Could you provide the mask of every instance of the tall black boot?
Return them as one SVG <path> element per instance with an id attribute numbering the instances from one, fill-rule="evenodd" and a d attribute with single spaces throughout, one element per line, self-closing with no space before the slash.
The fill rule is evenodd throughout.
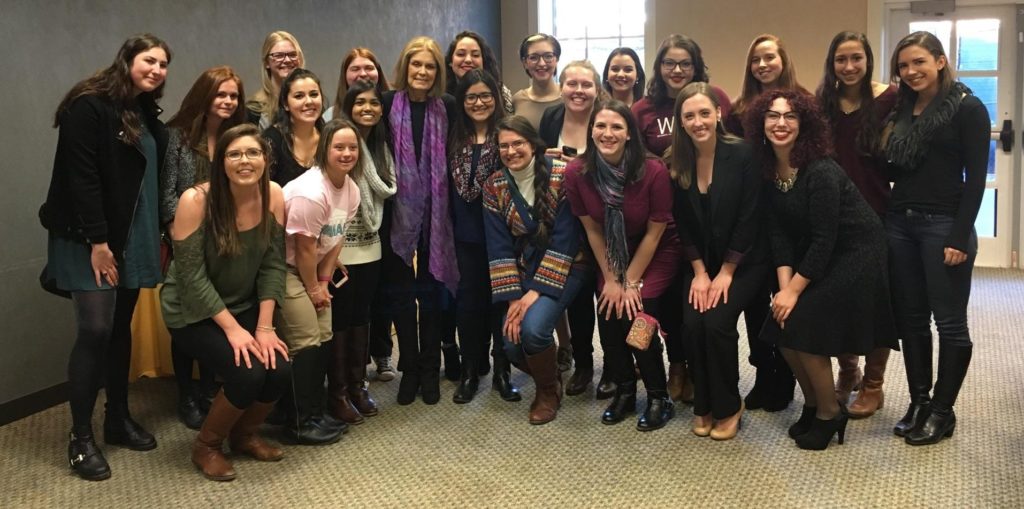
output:
<path id="1" fill-rule="evenodd" d="M 511 402 L 520 401 L 522 397 L 517 387 L 514 386 L 511 381 L 511 364 L 504 351 L 500 351 L 496 350 L 494 356 L 494 370 L 492 380 L 492 388 L 497 391 L 503 400 Z"/>
<path id="2" fill-rule="evenodd" d="M 341 436 L 341 430 L 329 428 L 321 418 L 317 419 L 314 413 L 318 406 L 314 400 L 317 390 L 313 385 L 317 383 L 316 376 L 319 370 L 320 358 L 319 348 L 308 348 L 291 354 L 292 368 L 291 398 L 294 406 L 290 410 L 289 419 L 285 427 L 285 434 L 297 443 L 304 445 L 318 445 L 336 442 Z M 322 378 L 318 381 L 322 386 L 323 382 Z"/>
<path id="3" fill-rule="evenodd" d="M 785 410 L 793 399 L 794 392 L 796 385 L 795 377 L 782 355 L 776 348 L 774 354 L 774 368 L 771 375 L 771 380 L 769 388 L 769 397 L 762 408 L 768 412 L 775 412 Z"/>
<path id="4" fill-rule="evenodd" d="M 956 419 L 953 408 L 970 364 L 973 347 L 969 345 L 957 345 L 941 344 L 939 352 L 938 377 L 936 381 L 931 407 L 926 418 L 916 427 L 907 432 L 904 440 L 911 445 L 928 445 L 937 443 L 943 439 L 953 435 L 956 425 Z"/>
<path id="5" fill-rule="evenodd" d="M 906 413 L 893 429 L 895 435 L 903 437 L 912 429 L 923 422 L 929 411 L 931 406 L 932 372 L 932 339 L 930 335 L 914 338 L 904 338 L 902 342 L 902 352 L 906 370 L 911 402 Z"/>

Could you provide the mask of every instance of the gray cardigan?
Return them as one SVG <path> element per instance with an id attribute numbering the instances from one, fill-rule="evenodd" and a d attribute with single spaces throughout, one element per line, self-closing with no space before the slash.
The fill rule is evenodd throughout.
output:
<path id="1" fill-rule="evenodd" d="M 209 162 L 182 139 L 182 131 L 177 128 L 169 128 L 169 134 L 167 150 L 164 163 L 164 169 L 160 177 L 160 224 L 164 226 L 173 221 L 180 196 L 188 189 L 209 179 Z"/>

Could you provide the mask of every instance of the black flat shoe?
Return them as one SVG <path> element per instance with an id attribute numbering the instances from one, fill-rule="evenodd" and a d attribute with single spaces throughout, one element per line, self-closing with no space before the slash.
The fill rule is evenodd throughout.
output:
<path id="1" fill-rule="evenodd" d="M 453 402 L 457 404 L 465 404 L 471 402 L 475 396 L 479 388 L 479 378 L 476 376 L 467 376 L 461 380 L 453 396 Z"/>
<path id="2" fill-rule="evenodd" d="M 194 397 L 188 396 L 179 399 L 177 410 L 179 420 L 188 428 L 194 430 L 199 430 L 205 417 L 205 415 L 198 401 Z"/>
<path id="3" fill-rule="evenodd" d="M 350 430 L 350 425 L 344 421 L 336 418 L 328 412 L 325 412 L 319 416 L 323 426 L 329 429 L 335 429 L 339 431 L 343 434 L 347 434 Z"/>
<path id="4" fill-rule="evenodd" d="M 104 424 L 104 440 L 106 444 L 122 446 L 137 451 L 147 451 L 157 448 L 157 443 L 155 437 L 144 429 L 137 423 L 129 417 L 113 417 L 108 415 Z"/>
<path id="5" fill-rule="evenodd" d="M 109 465 L 96 444 L 93 435 L 82 433 L 77 435 L 72 431 L 69 436 L 68 455 L 69 465 L 79 477 L 85 480 L 94 481 L 104 480 L 111 477 L 111 471 Z"/>
<path id="6" fill-rule="evenodd" d="M 665 426 L 674 416 L 674 405 L 670 398 L 666 397 L 648 397 L 648 400 L 646 409 L 639 419 L 637 425 L 637 430 L 643 432 L 651 431 L 659 429 Z"/>
<path id="7" fill-rule="evenodd" d="M 916 427 L 908 432 L 905 437 L 905 442 L 910 445 L 931 445 L 953 436 L 956 426 L 956 418 L 955 414 L 952 410 L 946 411 L 940 411 L 933 408 L 928 414 L 919 427 Z"/>
<path id="8" fill-rule="evenodd" d="M 607 378 L 603 372 L 596 388 L 595 393 L 596 399 L 601 400 L 611 398 L 616 392 L 617 386 L 614 382 Z"/>
<path id="9" fill-rule="evenodd" d="M 419 391 L 420 385 L 419 375 L 412 371 L 404 371 L 401 378 L 396 400 L 399 405 L 408 405 L 414 402 Z"/>
<path id="10" fill-rule="evenodd" d="M 338 441 L 342 435 L 342 430 L 330 427 L 323 421 L 322 416 L 310 416 L 296 426 L 290 423 L 285 428 L 285 436 L 296 444 L 303 445 L 327 445 Z"/>
<path id="11" fill-rule="evenodd" d="M 788 432 L 789 436 L 794 439 L 801 435 L 807 433 L 810 429 L 816 413 L 816 407 L 803 406 L 802 412 L 798 420 L 794 424 L 789 427 Z"/>
<path id="12" fill-rule="evenodd" d="M 904 437 L 912 430 L 918 427 L 922 424 L 929 413 L 930 407 L 930 400 L 922 403 L 917 403 L 911 402 L 903 418 L 894 426 L 893 431 L 896 436 Z"/>
<path id="13" fill-rule="evenodd" d="M 592 382 L 594 371 L 593 373 L 593 368 L 581 368 L 578 364 L 575 370 L 567 382 L 565 389 L 565 394 L 572 396 L 582 394 L 585 392 Z"/>

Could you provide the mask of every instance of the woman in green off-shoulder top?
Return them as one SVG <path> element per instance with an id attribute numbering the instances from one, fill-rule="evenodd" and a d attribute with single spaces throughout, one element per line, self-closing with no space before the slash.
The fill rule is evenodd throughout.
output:
<path id="1" fill-rule="evenodd" d="M 161 294 L 163 316 L 176 346 L 212 368 L 224 380 L 192 448 L 192 461 L 209 480 L 231 480 L 236 476 L 231 463 L 222 452 L 223 440 L 229 439 L 231 450 L 264 461 L 280 461 L 283 451 L 262 441 L 255 433 L 282 394 L 290 377 L 287 348 L 273 329 L 274 309 L 280 304 L 284 291 L 285 272 L 283 223 L 284 210 L 282 189 L 268 179 L 268 145 L 254 125 L 244 124 L 227 130 L 217 143 L 211 165 L 210 182 L 188 189 L 182 196 L 176 212 L 172 235 L 175 255 Z"/>

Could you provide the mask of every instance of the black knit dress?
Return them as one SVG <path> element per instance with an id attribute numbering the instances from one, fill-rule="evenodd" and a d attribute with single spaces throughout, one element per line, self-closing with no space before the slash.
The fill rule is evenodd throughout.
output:
<path id="1" fill-rule="evenodd" d="M 792 266 L 795 272 L 809 279 L 810 283 L 800 296 L 782 331 L 764 334 L 764 338 L 773 338 L 778 346 L 808 353 L 830 356 L 846 353 L 863 355 L 878 347 L 898 348 L 888 286 L 886 238 L 882 223 L 838 164 L 830 158 L 815 161 L 800 169 L 794 187 L 785 193 L 768 183 L 771 208 L 770 235 L 775 266 Z M 773 328 L 769 323 L 766 332 Z"/>

